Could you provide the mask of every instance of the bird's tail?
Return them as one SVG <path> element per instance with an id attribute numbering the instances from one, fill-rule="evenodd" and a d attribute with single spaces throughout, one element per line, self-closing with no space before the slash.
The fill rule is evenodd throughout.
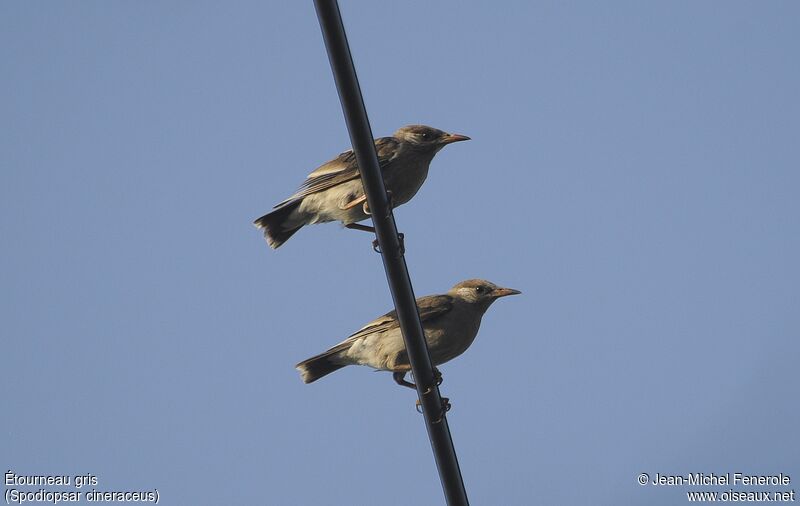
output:
<path id="1" fill-rule="evenodd" d="M 311 383 L 345 366 L 346 364 L 335 363 L 332 359 L 342 350 L 332 349 L 301 362 L 294 367 L 300 372 L 303 383 Z"/>
<path id="2" fill-rule="evenodd" d="M 289 239 L 295 233 L 304 225 L 294 226 L 288 225 L 287 221 L 292 212 L 298 207 L 300 202 L 293 203 L 284 205 L 277 208 L 271 212 L 255 220 L 254 225 L 263 231 L 265 239 L 271 248 L 276 249 Z"/>

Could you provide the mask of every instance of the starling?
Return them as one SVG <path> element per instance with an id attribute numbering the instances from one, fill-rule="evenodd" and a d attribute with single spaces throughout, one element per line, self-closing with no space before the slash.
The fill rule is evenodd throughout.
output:
<path id="1" fill-rule="evenodd" d="M 457 283 L 447 294 L 421 297 L 416 300 L 433 366 L 437 366 L 459 356 L 471 345 L 477 334 L 483 314 L 494 301 L 501 297 L 522 293 L 517 290 L 500 287 L 486 280 L 473 279 Z M 415 388 L 413 384 L 404 379 L 410 367 L 407 353 L 395 311 L 391 311 L 369 323 L 339 344 L 320 354 L 298 363 L 296 367 L 305 383 L 310 383 L 347 365 L 366 365 L 378 370 L 392 371 L 395 382 L 403 386 Z"/>
<path id="2" fill-rule="evenodd" d="M 274 249 L 278 248 L 303 226 L 309 224 L 340 221 L 348 228 L 373 231 L 371 227 L 356 223 L 369 218 L 369 211 L 354 153 L 350 149 L 314 170 L 294 194 L 274 207 L 272 211 L 253 222 L 262 231 L 269 246 Z M 465 135 L 451 134 L 425 125 L 411 125 L 399 129 L 391 136 L 375 139 L 375 148 L 387 191 L 393 207 L 406 203 L 417 193 L 427 176 L 430 162 L 438 151 L 448 144 L 471 139 Z"/>

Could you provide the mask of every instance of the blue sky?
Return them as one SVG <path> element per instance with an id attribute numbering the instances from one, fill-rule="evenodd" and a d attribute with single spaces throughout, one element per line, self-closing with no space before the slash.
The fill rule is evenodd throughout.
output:
<path id="1" fill-rule="evenodd" d="M 800 321 L 799 96 L 800 7 L 794 2 L 728 2 L 434 2 L 342 2 L 341 7 L 374 133 L 386 136 L 402 125 L 419 122 L 473 137 L 437 154 L 423 190 L 395 213 L 417 295 L 440 293 L 462 279 L 482 277 L 525 293 L 496 303 L 485 316 L 480 334 L 466 354 L 443 367 L 442 391 L 454 404 L 448 418 L 472 504 L 682 504 L 688 487 L 638 486 L 638 473 L 785 473 L 800 481 L 797 391 Z M 159 489 L 162 504 L 439 504 L 443 497 L 413 392 L 395 386 L 389 374 L 352 366 L 309 386 L 300 381 L 293 364 L 327 348 L 392 306 L 379 257 L 371 251 L 369 235 L 330 224 L 305 228 L 279 250 L 271 252 L 250 222 L 291 193 L 311 170 L 350 146 L 312 2 L 86 2 L 5 2 L 0 5 L 0 165 L 0 259 L 3 407 L 0 423 L 0 467 L 22 474 L 96 474 L 101 490 Z"/>

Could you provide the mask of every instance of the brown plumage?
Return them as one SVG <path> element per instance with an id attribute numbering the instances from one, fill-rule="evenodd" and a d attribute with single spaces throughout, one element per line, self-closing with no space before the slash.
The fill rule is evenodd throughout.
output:
<path id="1" fill-rule="evenodd" d="M 519 294 L 517 290 L 500 287 L 486 280 L 474 279 L 457 283 L 447 294 L 422 297 L 416 300 L 431 358 L 435 367 L 460 355 L 470 346 L 477 334 L 483 314 L 494 301 L 503 296 Z M 310 383 L 347 365 L 364 365 L 397 373 L 395 380 L 401 379 L 411 369 L 395 311 L 391 311 L 369 323 L 342 342 L 326 351 L 296 365 L 305 383 Z"/>
<path id="2" fill-rule="evenodd" d="M 368 218 L 364 193 L 354 153 L 349 150 L 314 170 L 294 194 L 276 205 L 273 211 L 255 220 L 254 224 L 263 231 L 267 243 L 274 249 L 280 246 L 302 227 L 309 224 L 340 221 L 345 225 L 350 225 Z M 392 136 L 375 139 L 375 147 L 386 188 L 390 195 L 394 207 L 404 204 L 414 196 L 426 179 L 430 162 L 438 151 L 448 144 L 470 139 L 464 135 L 451 134 L 423 125 L 410 125 L 397 130 Z"/>

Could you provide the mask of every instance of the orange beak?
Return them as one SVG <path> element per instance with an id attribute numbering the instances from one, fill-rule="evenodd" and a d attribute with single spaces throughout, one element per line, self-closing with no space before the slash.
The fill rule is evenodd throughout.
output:
<path id="1" fill-rule="evenodd" d="M 443 144 L 449 144 L 462 141 L 470 140 L 471 138 L 467 136 L 459 134 L 448 134 L 439 141 Z"/>
<path id="2" fill-rule="evenodd" d="M 492 295 L 496 298 L 513 295 L 521 294 L 521 291 L 509 288 L 498 288 L 492 291 Z"/>

